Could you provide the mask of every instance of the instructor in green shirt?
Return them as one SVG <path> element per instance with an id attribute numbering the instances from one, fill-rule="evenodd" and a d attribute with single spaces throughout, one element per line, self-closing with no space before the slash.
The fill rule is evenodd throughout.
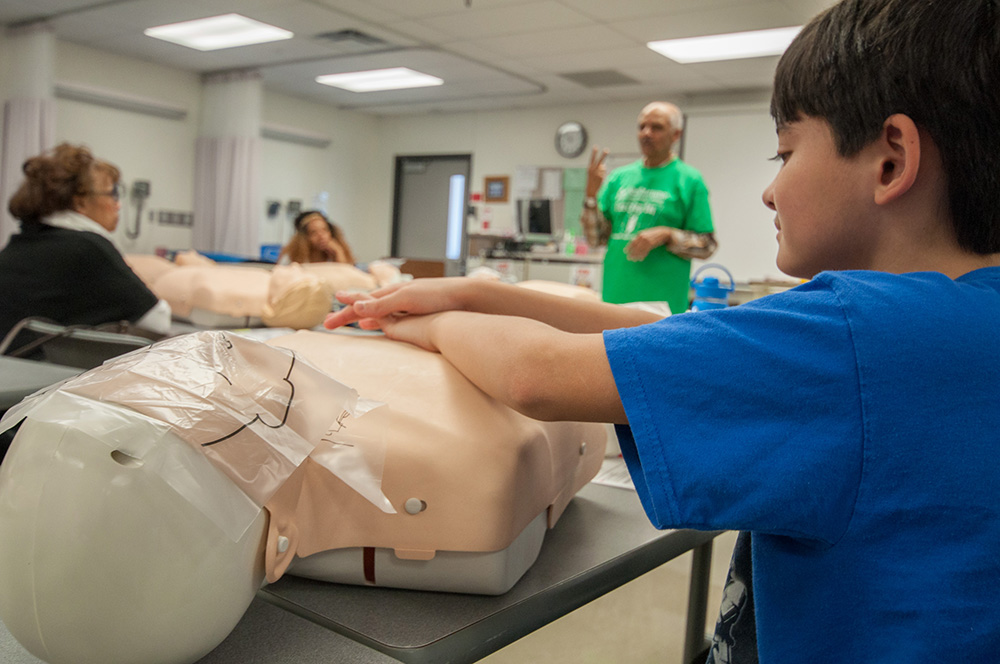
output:
<path id="1" fill-rule="evenodd" d="M 691 258 L 707 259 L 717 248 L 708 199 L 708 191 L 699 172 L 679 159 L 672 150 L 683 130 L 683 116 L 676 105 L 665 102 L 653 102 L 643 108 L 638 118 L 638 139 L 643 158 L 613 171 L 605 180 L 607 149 L 602 152 L 595 147 L 591 155 L 586 193 L 581 223 L 591 246 L 607 245 L 603 271 L 603 299 L 608 302 L 666 301 L 672 313 L 687 311 Z"/>

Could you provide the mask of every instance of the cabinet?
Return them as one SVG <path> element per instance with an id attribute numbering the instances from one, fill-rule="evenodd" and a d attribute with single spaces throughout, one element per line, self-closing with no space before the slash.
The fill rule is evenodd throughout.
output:
<path id="1" fill-rule="evenodd" d="M 602 254 L 569 255 L 535 252 L 492 252 L 484 256 L 471 256 L 467 261 L 466 274 L 481 266 L 497 270 L 505 280 L 513 282 L 532 280 L 544 280 L 577 285 L 590 288 L 599 294 L 602 286 L 602 266 L 603 258 Z"/>

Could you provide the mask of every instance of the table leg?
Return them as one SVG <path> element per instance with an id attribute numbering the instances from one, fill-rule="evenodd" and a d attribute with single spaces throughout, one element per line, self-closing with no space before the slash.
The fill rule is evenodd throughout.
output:
<path id="1" fill-rule="evenodd" d="M 684 664 L 689 664 L 707 645 L 705 638 L 706 630 L 706 616 L 713 544 L 711 540 L 692 550 L 692 562 L 683 660 Z"/>

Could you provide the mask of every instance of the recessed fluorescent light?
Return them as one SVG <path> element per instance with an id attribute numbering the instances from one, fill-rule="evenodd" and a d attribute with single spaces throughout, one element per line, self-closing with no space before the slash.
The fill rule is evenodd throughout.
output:
<path id="1" fill-rule="evenodd" d="M 145 35 L 202 51 L 208 51 L 288 39 L 294 36 L 292 32 L 236 14 L 233 13 L 144 29 Z"/>
<path id="2" fill-rule="evenodd" d="M 317 76 L 315 80 L 319 83 L 348 90 L 354 92 L 365 92 L 436 86 L 442 85 L 444 81 L 440 78 L 402 67 Z"/>
<path id="3" fill-rule="evenodd" d="M 791 27 L 667 40 L 648 42 L 647 47 L 681 64 L 781 55 L 801 29 L 802 25 Z"/>

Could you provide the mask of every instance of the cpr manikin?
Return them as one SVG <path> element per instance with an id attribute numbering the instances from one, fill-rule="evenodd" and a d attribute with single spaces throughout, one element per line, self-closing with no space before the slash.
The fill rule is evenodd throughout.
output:
<path id="1" fill-rule="evenodd" d="M 521 416 L 485 396 L 439 356 L 379 337 L 300 332 L 265 345 L 227 332 L 204 332 L 168 340 L 120 358 L 22 402 L 5 415 L 0 430 L 24 420 L 0 470 L 0 617 L 19 643 L 50 664 L 101 662 L 179 663 L 196 661 L 223 640 L 237 623 L 262 583 L 275 581 L 286 571 L 324 580 L 467 592 L 505 592 L 534 560 L 546 525 L 551 527 L 573 495 L 599 468 L 605 440 L 604 427 L 569 423 L 544 424 Z"/>

